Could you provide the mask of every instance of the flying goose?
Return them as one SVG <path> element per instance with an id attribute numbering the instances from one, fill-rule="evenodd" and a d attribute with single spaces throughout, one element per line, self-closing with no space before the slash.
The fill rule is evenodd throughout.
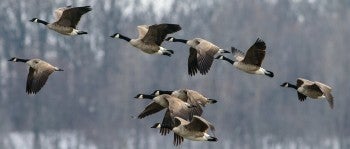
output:
<path id="1" fill-rule="evenodd" d="M 215 129 L 213 125 L 209 122 L 201 117 L 197 116 L 193 116 L 191 122 L 188 121 L 179 117 L 175 117 L 174 122 L 174 127 L 170 127 L 169 129 L 171 129 L 174 133 L 174 145 L 177 146 L 181 144 L 183 142 L 184 138 L 195 141 L 215 141 L 219 140 L 217 138 L 212 136 L 207 133 L 209 128 L 210 128 L 213 133 Z M 160 128 L 161 124 L 160 123 L 156 123 L 150 128 Z"/>
<path id="2" fill-rule="evenodd" d="M 214 55 L 218 54 L 219 53 L 229 53 L 231 52 L 222 49 L 210 42 L 201 38 L 195 38 L 190 40 L 182 39 L 178 39 L 173 37 L 169 37 L 165 40 L 173 42 L 181 42 L 186 44 L 190 46 L 189 52 L 188 63 L 188 73 L 190 76 L 194 76 L 199 70 L 200 74 L 205 75 L 210 70 L 212 63 L 214 59 Z"/>
<path id="3" fill-rule="evenodd" d="M 157 90 L 152 93 L 151 95 L 160 96 L 158 95 L 167 94 L 173 96 L 182 100 L 183 101 L 195 106 L 196 106 L 196 108 L 192 108 L 195 113 L 195 115 L 201 116 L 203 112 L 202 108 L 200 107 L 204 107 L 207 104 L 213 104 L 217 102 L 217 100 L 208 98 L 203 96 L 203 95 L 196 91 L 187 89 L 179 89 L 181 90 L 171 91 Z M 173 125 L 172 119 L 170 118 L 169 113 L 165 113 L 161 126 L 160 133 L 163 135 L 165 135 L 169 133 L 171 131 L 165 126 L 169 126 Z M 192 117 L 189 118 L 192 119 Z"/>
<path id="4" fill-rule="evenodd" d="M 170 95 L 166 94 L 161 95 L 157 96 L 151 95 L 142 94 L 138 94 L 133 98 L 142 99 L 149 99 L 153 100 L 153 102 L 146 106 L 146 108 L 139 114 L 138 118 L 141 119 L 145 117 L 158 112 L 164 109 L 165 108 L 169 109 L 169 113 L 171 117 L 177 116 L 181 117 L 185 119 L 188 119 L 194 115 L 192 114 L 196 114 L 194 109 L 197 108 L 195 105 L 192 105 L 183 101 L 182 100 Z"/>
<path id="5" fill-rule="evenodd" d="M 63 71 L 63 70 L 52 65 L 42 60 L 38 59 L 22 59 L 14 57 L 10 59 L 7 61 L 17 62 L 21 62 L 25 63 L 29 65 L 29 71 L 27 79 L 26 88 L 26 92 L 29 94 L 35 94 L 40 91 L 40 90 L 45 84 L 50 74 L 51 74 L 55 71 Z"/>
<path id="6" fill-rule="evenodd" d="M 183 101 L 188 103 L 200 107 L 197 109 L 201 111 L 198 112 L 202 113 L 202 108 L 201 110 L 200 106 L 205 107 L 206 104 L 213 104 L 217 102 L 217 100 L 208 98 L 204 96 L 198 92 L 193 90 L 187 89 L 178 89 L 180 90 L 170 91 L 160 90 L 156 90 L 150 95 L 154 95 L 156 96 L 164 94 L 168 94 L 172 96 L 176 97 L 182 100 Z"/>
<path id="7" fill-rule="evenodd" d="M 174 53 L 173 50 L 169 50 L 161 46 L 161 44 L 166 36 L 169 34 L 174 33 L 180 30 L 182 30 L 181 29 L 180 25 L 176 24 L 157 24 L 153 25 L 149 25 L 151 26 L 145 25 L 141 25 L 137 27 L 139 35 L 138 38 L 134 39 L 130 39 L 130 38 L 125 36 L 118 33 L 116 33 L 109 37 L 115 38 L 119 38 L 124 40 L 128 42 L 133 46 L 148 54 L 156 54 L 170 56 Z"/>
<path id="8" fill-rule="evenodd" d="M 233 54 L 236 61 L 234 61 L 222 55 L 217 56 L 216 59 L 219 59 L 224 60 L 230 63 L 238 69 L 248 73 L 253 74 L 265 75 L 270 77 L 274 77 L 274 73 L 261 67 L 262 62 L 265 56 L 266 51 L 266 46 L 264 41 L 258 38 L 254 44 L 248 49 L 246 54 L 245 54 L 241 51 L 233 47 L 231 47 L 232 54 Z"/>
<path id="9" fill-rule="evenodd" d="M 34 18 L 30 20 L 31 22 L 40 23 L 46 25 L 48 28 L 57 32 L 64 35 L 78 35 L 87 34 L 87 32 L 78 30 L 76 27 L 79 22 L 82 15 L 92 10 L 90 6 L 79 7 L 75 7 L 67 6 L 68 7 L 63 7 L 59 8 L 54 11 L 54 15 L 56 19 L 56 21 L 52 23 L 49 23 L 45 21 L 41 20 L 37 18 Z"/>
<path id="10" fill-rule="evenodd" d="M 315 81 L 314 82 L 303 78 L 299 78 L 297 79 L 297 83 L 296 85 L 286 82 L 281 85 L 283 87 L 287 87 L 296 89 L 298 94 L 298 99 L 301 101 L 303 101 L 308 97 L 315 99 L 317 99 L 326 98 L 328 102 L 331 109 L 333 109 L 334 105 L 333 100 L 333 96 L 331 93 L 332 88 L 329 86 L 319 82 Z"/>

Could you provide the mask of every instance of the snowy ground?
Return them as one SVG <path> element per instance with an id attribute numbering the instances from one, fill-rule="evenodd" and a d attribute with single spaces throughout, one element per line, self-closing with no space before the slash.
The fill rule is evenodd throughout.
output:
<path id="1" fill-rule="evenodd" d="M 44 149 L 68 149 L 72 148 L 77 149 L 97 149 L 96 145 L 92 143 L 87 141 L 84 137 L 79 136 L 78 133 L 74 132 L 52 132 L 40 135 L 40 139 L 41 147 Z M 6 137 L 0 139 L 2 145 L 0 147 L 2 146 L 6 149 L 32 149 L 33 145 L 34 133 L 30 132 L 12 132 L 5 136 Z"/>
<path id="2" fill-rule="evenodd" d="M 238 148 L 243 148 L 278 149 L 310 149 L 314 148 L 323 149 L 339 149 L 349 147 L 350 143 L 350 139 L 346 139 L 348 143 L 341 145 L 339 139 L 335 138 L 327 138 L 319 140 L 318 139 L 318 143 L 311 143 L 306 139 L 298 138 L 292 141 L 290 139 L 289 141 L 277 142 L 278 138 L 271 136 L 264 136 L 258 142 L 256 146 L 249 144 L 244 144 L 236 142 L 230 140 L 220 139 L 220 141 L 214 144 L 209 144 L 211 145 L 218 146 L 225 149 Z M 74 132 L 51 132 L 40 135 L 40 140 L 41 148 L 48 149 L 98 149 L 97 145 L 90 141 L 87 141 L 85 137 L 79 133 L 72 131 Z M 33 144 L 34 134 L 31 132 L 12 132 L 4 137 L 0 138 L 0 148 L 11 149 L 33 149 Z M 160 136 L 151 136 L 144 140 L 138 140 L 141 141 L 149 141 L 152 143 L 140 143 L 146 148 L 156 148 L 160 146 L 165 147 L 172 147 L 171 142 L 169 142 L 169 146 L 163 146 L 158 143 L 165 143 L 161 141 L 157 141 L 157 138 L 161 140 Z M 185 140 L 182 147 L 187 148 L 202 148 L 210 142 L 192 142 Z M 132 138 L 132 133 L 129 137 L 127 145 L 124 147 L 129 148 L 139 148 L 134 144 L 138 141 Z M 208 146 L 204 147 L 204 148 L 208 148 Z"/>

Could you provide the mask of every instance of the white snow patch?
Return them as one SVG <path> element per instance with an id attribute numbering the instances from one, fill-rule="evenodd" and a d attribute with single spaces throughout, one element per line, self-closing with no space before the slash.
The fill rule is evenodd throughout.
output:
<path id="1" fill-rule="evenodd" d="M 75 131 L 52 131 L 54 132 L 49 132 L 41 134 L 40 135 L 40 142 L 41 148 L 49 149 L 53 149 L 57 147 L 61 149 L 65 149 L 74 148 L 80 147 L 77 149 L 97 149 L 97 146 L 91 142 L 87 141 L 87 139 L 82 135 Z M 0 138 L 0 142 L 3 142 L 5 148 L 20 149 L 32 149 L 33 147 L 34 132 L 12 132 L 7 135 L 3 135 L 6 137 Z"/>

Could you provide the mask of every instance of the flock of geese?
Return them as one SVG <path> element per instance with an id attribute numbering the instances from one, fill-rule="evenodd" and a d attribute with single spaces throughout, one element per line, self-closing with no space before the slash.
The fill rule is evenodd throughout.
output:
<path id="1" fill-rule="evenodd" d="M 189 47 L 188 68 L 188 75 L 193 76 L 198 72 L 203 75 L 208 73 L 215 58 L 216 59 L 226 61 L 238 69 L 250 74 L 265 75 L 269 77 L 273 77 L 274 73 L 261 67 L 266 51 L 266 45 L 264 41 L 258 38 L 252 46 L 245 53 L 233 47 L 231 48 L 231 52 L 222 49 L 218 46 L 202 38 L 196 38 L 188 40 L 165 36 L 174 33 L 182 29 L 179 24 L 156 24 L 154 25 L 143 25 L 137 26 L 139 37 L 132 39 L 119 33 L 116 33 L 109 37 L 122 39 L 128 42 L 133 46 L 145 53 L 170 56 L 175 52 L 161 46 L 163 41 L 186 43 Z M 217 100 L 208 98 L 196 91 L 188 89 L 180 89 L 172 91 L 157 90 L 150 94 L 139 94 L 134 98 L 141 99 L 149 99 L 153 101 L 137 116 L 140 119 L 166 109 L 162 122 L 154 124 L 151 128 L 160 128 L 160 134 L 165 135 L 173 131 L 174 133 L 174 145 L 179 145 L 183 142 L 184 138 L 197 141 L 217 141 L 214 132 L 215 128 L 210 122 L 201 117 L 203 110 L 202 108 L 209 104 L 215 104 Z M 48 28 L 61 34 L 70 36 L 88 34 L 87 32 L 79 30 L 76 27 L 82 15 L 92 10 L 90 6 L 78 7 L 67 6 L 54 10 L 56 21 L 51 23 L 35 18 L 29 21 L 42 24 Z M 28 94 L 37 94 L 45 84 L 51 74 L 56 71 L 63 71 L 63 70 L 40 59 L 24 59 L 13 57 L 8 61 L 26 63 L 29 67 L 29 72 L 27 77 L 26 90 Z M 292 88 L 296 90 L 300 101 L 304 101 L 308 97 L 315 99 L 326 98 L 331 108 L 333 108 L 333 97 L 331 93 L 331 87 L 317 81 L 313 82 L 302 78 L 297 78 L 296 85 L 286 82 L 280 86 Z M 233 60 L 222 55 L 224 53 L 233 53 Z M 210 129 L 212 131 L 212 135 L 207 134 Z"/>

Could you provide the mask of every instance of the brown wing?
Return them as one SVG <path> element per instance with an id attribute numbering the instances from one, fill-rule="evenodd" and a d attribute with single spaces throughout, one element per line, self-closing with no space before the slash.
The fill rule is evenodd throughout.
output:
<path id="1" fill-rule="evenodd" d="M 76 28 L 77 25 L 80 20 L 82 15 L 92 10 L 90 6 L 86 6 L 82 7 L 76 7 L 65 10 L 63 12 L 60 19 L 57 22 L 57 24 L 62 26 Z"/>
<path id="2" fill-rule="evenodd" d="M 318 92 L 321 94 L 323 94 L 319 86 L 314 83 L 315 84 L 309 85 L 304 85 L 304 87 L 305 89 L 313 91 Z"/>
<path id="3" fill-rule="evenodd" d="M 169 133 L 170 133 L 171 129 L 168 128 L 173 128 L 174 126 L 173 120 L 170 115 L 170 111 L 167 109 L 162 121 L 160 131 L 161 135 L 165 135 Z"/>
<path id="4" fill-rule="evenodd" d="M 325 96 L 328 102 L 331 109 L 335 108 L 334 107 L 334 102 L 333 98 L 334 98 L 332 94 L 331 93 L 332 89 L 331 87 L 319 82 L 315 81 L 315 84 L 318 86 Z"/>
<path id="5" fill-rule="evenodd" d="M 265 56 L 266 48 L 265 42 L 262 40 L 258 38 L 254 44 L 248 49 L 246 54 L 243 60 L 241 61 L 247 64 L 250 64 L 255 65 L 260 67 Z"/>
<path id="6" fill-rule="evenodd" d="M 174 139 L 173 143 L 175 146 L 179 146 L 184 140 L 184 138 L 174 133 Z"/>
<path id="7" fill-rule="evenodd" d="M 190 53 L 188 59 L 188 73 L 190 76 L 194 76 L 197 72 L 198 67 L 197 58 L 197 50 L 191 47 L 190 48 Z"/>
<path id="8" fill-rule="evenodd" d="M 166 99 L 169 103 L 169 107 L 168 108 L 170 111 L 171 118 L 174 119 L 175 116 L 182 118 L 186 120 L 188 120 L 193 116 L 193 112 L 191 110 L 182 100 L 175 97 L 169 96 L 170 97 L 166 97 Z"/>
<path id="9" fill-rule="evenodd" d="M 184 140 L 184 138 L 174 133 L 174 139 L 173 144 L 176 146 L 180 145 Z M 181 125 L 181 121 L 177 118 L 174 118 L 174 126 L 176 127 L 180 125 Z"/>
<path id="10" fill-rule="evenodd" d="M 56 21 L 57 21 L 61 18 L 63 11 L 67 10 L 67 9 L 71 8 L 71 5 L 69 5 L 69 6 L 57 8 L 54 12 L 54 16 Z"/>
<path id="11" fill-rule="evenodd" d="M 195 131 L 206 132 L 208 130 L 209 126 L 207 122 L 207 121 L 200 117 L 196 116 L 195 115 L 192 119 L 192 121 L 188 124 L 184 126 L 184 127 L 190 131 Z"/>
<path id="12" fill-rule="evenodd" d="M 159 46 L 161 45 L 161 44 L 164 40 L 167 35 L 178 31 L 182 29 L 181 28 L 178 24 L 158 24 L 160 25 L 155 25 L 149 26 L 149 29 L 145 36 L 143 37 L 142 41 L 147 44 L 155 44 Z"/>
<path id="13" fill-rule="evenodd" d="M 146 107 L 141 113 L 141 114 L 138 115 L 138 118 L 141 119 L 145 117 L 158 112 L 164 109 L 165 108 L 160 105 L 154 102 L 151 103 L 147 106 Z"/>
<path id="14" fill-rule="evenodd" d="M 205 106 L 207 102 L 207 98 L 200 93 L 196 91 L 192 90 L 187 90 L 187 96 L 191 102 L 192 105 L 194 102 L 200 105 L 201 106 Z"/>
<path id="15" fill-rule="evenodd" d="M 203 75 L 207 73 L 210 69 L 214 59 L 214 55 L 219 51 L 219 47 L 216 46 L 212 44 L 212 43 L 205 40 L 200 40 L 200 42 L 196 47 L 197 51 L 197 56 L 198 68 L 199 72 Z"/>
<path id="16" fill-rule="evenodd" d="M 308 97 L 303 94 L 297 91 L 298 99 L 301 101 L 307 100 L 305 99 Z M 301 87 L 304 83 L 305 79 L 299 78 L 297 80 L 297 85 L 296 83 L 297 88 Z"/>
<path id="17" fill-rule="evenodd" d="M 297 85 L 296 83 L 297 88 L 301 87 L 304 83 L 304 81 L 302 79 L 298 78 L 297 81 Z"/>
<path id="18" fill-rule="evenodd" d="M 302 101 L 306 100 L 307 96 L 304 96 L 306 95 L 299 93 L 301 92 L 297 92 L 298 96 L 298 98 L 301 102 Z"/>
<path id="19" fill-rule="evenodd" d="M 140 39 L 144 37 L 148 30 L 149 26 L 147 25 L 139 25 L 138 27 L 137 25 L 138 34 L 139 34 L 138 38 Z"/>
<path id="20" fill-rule="evenodd" d="M 311 81 L 303 78 L 298 78 L 297 81 L 297 87 L 299 87 L 303 85 L 311 85 L 315 83 Z"/>
<path id="21" fill-rule="evenodd" d="M 44 68 L 42 67 L 36 70 L 31 67 L 29 69 L 28 78 L 27 76 L 26 92 L 29 94 L 35 94 L 40 91 L 40 90 L 45 84 L 50 74 L 54 72 L 54 69 L 52 68 Z"/>
<path id="22" fill-rule="evenodd" d="M 31 93 L 35 94 L 33 90 L 32 84 L 34 83 L 32 83 L 34 79 L 34 77 L 33 79 L 34 73 L 35 70 L 31 67 L 29 67 L 29 71 L 27 76 L 26 91 L 28 94 L 32 94 Z"/>
<path id="23" fill-rule="evenodd" d="M 190 108 L 191 112 L 190 120 L 191 118 L 192 120 L 192 116 L 195 115 L 201 116 L 203 112 L 203 110 L 201 106 L 202 106 L 201 102 L 193 96 L 189 95 L 192 93 L 187 92 L 187 98 L 188 96 L 187 103 L 188 103 L 195 106 L 195 107 Z"/>
<path id="24" fill-rule="evenodd" d="M 233 55 L 237 62 L 238 61 L 242 61 L 244 59 L 245 55 L 245 53 L 239 50 L 234 47 L 231 47 L 231 51 Z"/>

